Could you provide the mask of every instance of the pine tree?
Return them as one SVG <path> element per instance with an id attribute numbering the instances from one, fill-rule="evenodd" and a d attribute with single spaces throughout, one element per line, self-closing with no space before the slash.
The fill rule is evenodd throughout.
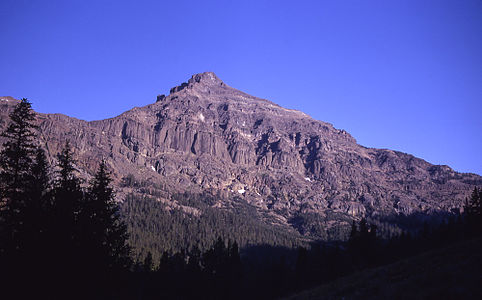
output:
<path id="1" fill-rule="evenodd" d="M 377 238 L 377 231 L 378 227 L 374 224 L 370 224 L 370 231 L 369 233 L 370 239 L 373 243 Z"/>
<path id="2" fill-rule="evenodd" d="M 35 159 L 31 169 L 31 184 L 28 188 L 31 197 L 42 201 L 40 203 L 36 203 L 39 209 L 47 209 L 49 204 L 47 200 L 47 192 L 50 188 L 50 167 L 46 157 L 45 152 L 42 148 L 38 147 L 35 151 Z"/>
<path id="3" fill-rule="evenodd" d="M 357 253 L 359 247 L 360 233 L 358 230 L 357 224 L 356 223 L 354 219 L 352 222 L 352 224 L 350 234 L 348 242 L 348 248 L 351 254 L 351 255 L 355 256 Z"/>
<path id="4" fill-rule="evenodd" d="M 0 207 L 3 207 L 0 211 L 0 254 L 4 256 L 17 255 L 22 252 L 25 245 L 22 236 L 25 231 L 25 208 L 27 200 L 26 189 L 31 182 L 30 173 L 36 147 L 34 140 L 36 135 L 34 131 L 37 127 L 35 124 L 35 115 L 28 100 L 24 97 L 10 115 L 10 123 L 6 130 L 2 133 L 2 137 L 7 139 L 0 154 Z M 12 261 L 12 256 L 7 259 Z"/>
<path id="5" fill-rule="evenodd" d="M 308 257 L 308 253 L 307 249 L 303 247 L 299 247 L 297 252 L 297 256 L 295 268 L 295 274 L 296 278 L 295 279 L 295 283 L 297 286 L 297 288 L 303 288 L 308 274 L 308 264 L 309 262 Z"/>
<path id="6" fill-rule="evenodd" d="M 41 277 L 39 274 L 45 274 L 49 243 L 46 239 L 49 218 L 47 214 L 49 210 L 47 192 L 49 185 L 48 166 L 43 150 L 35 143 L 36 133 L 35 115 L 28 100 L 24 98 L 17 105 L 10 115 L 10 124 L 1 135 L 7 139 L 0 154 L 0 265 L 0 271 L 7 278 L 0 278 L 5 287 L 15 290 L 16 296 L 22 298 L 20 283 L 27 284 L 32 288 L 41 287 L 45 276 Z M 3 289 L 2 294 L 9 293 Z"/>
<path id="7" fill-rule="evenodd" d="M 36 146 L 34 142 L 36 135 L 34 131 L 38 127 L 34 124 L 35 120 L 35 114 L 31 108 L 31 104 L 25 97 L 18 103 L 14 110 L 9 116 L 11 121 L 6 130 L 2 133 L 2 137 L 7 138 L 7 141 L 3 144 L 4 148 L 0 154 L 0 166 L 2 169 L 0 176 L 2 187 L 2 201 L 12 201 L 12 197 L 18 196 L 23 191 L 24 185 L 29 175 L 30 168 L 34 157 Z"/>
<path id="8" fill-rule="evenodd" d="M 353 241 L 358 238 L 359 233 L 358 230 L 355 220 L 353 220 L 352 223 L 349 239 L 351 241 Z"/>
<path id="9" fill-rule="evenodd" d="M 166 251 L 164 251 L 160 257 L 158 266 L 157 271 L 161 276 L 167 276 L 170 272 L 170 257 L 168 252 Z"/>
<path id="10" fill-rule="evenodd" d="M 149 251 L 146 256 L 143 263 L 143 270 L 146 272 L 150 272 L 154 270 L 154 266 L 153 262 L 152 253 Z"/>
<path id="11" fill-rule="evenodd" d="M 201 269 L 200 263 L 201 259 L 201 253 L 198 247 L 194 246 L 191 250 L 188 255 L 188 262 L 187 267 L 188 273 L 192 274 L 196 274 L 200 273 Z M 162 263 L 162 258 L 161 261 Z"/>
<path id="12" fill-rule="evenodd" d="M 240 281 L 241 279 L 243 270 L 242 269 L 242 264 L 239 252 L 239 248 L 237 242 L 235 241 L 232 244 L 230 243 L 229 242 L 230 246 L 228 247 L 229 255 L 229 262 L 228 266 L 230 273 L 230 280 L 232 285 L 234 285 Z"/>
<path id="13" fill-rule="evenodd" d="M 359 229 L 360 235 L 362 239 L 366 239 L 368 237 L 369 233 L 369 226 L 366 219 L 364 218 L 362 218 L 359 225 Z"/>
<path id="14" fill-rule="evenodd" d="M 31 256 L 35 255 L 38 252 L 46 251 L 46 241 L 49 229 L 49 224 L 53 216 L 49 192 L 51 188 L 50 186 L 49 165 L 44 151 L 42 148 L 38 147 L 35 154 L 35 159 L 32 165 L 29 183 L 26 190 L 28 200 L 25 204 L 25 220 L 27 235 L 25 239 L 29 241 Z"/>
<path id="15" fill-rule="evenodd" d="M 469 226 L 469 230 L 480 234 L 482 227 L 482 188 L 480 191 L 476 186 L 471 195 L 470 199 L 466 199 L 466 202 L 464 208 L 464 214 Z"/>
<path id="16" fill-rule="evenodd" d="M 104 160 L 100 164 L 99 168 L 94 178 L 90 184 L 87 201 L 83 214 L 84 222 L 88 222 L 84 229 L 88 235 L 87 237 L 93 247 L 96 257 L 107 264 L 106 268 L 127 268 L 130 263 L 130 248 L 127 243 L 128 237 L 126 226 L 120 217 L 119 208 L 115 200 L 114 192 L 111 186 L 111 179 Z"/>
<path id="17" fill-rule="evenodd" d="M 228 250 L 229 252 L 229 256 L 231 263 L 231 264 L 233 267 L 237 267 L 242 264 L 241 263 L 239 252 L 239 247 L 236 241 L 232 242 L 234 243 L 229 243 L 230 245 Z"/>
<path id="18" fill-rule="evenodd" d="M 81 187 L 81 181 L 76 175 L 77 170 L 74 166 L 75 163 L 69 142 L 67 142 L 61 152 L 57 155 L 58 159 L 58 167 L 57 178 L 54 183 L 52 208 L 54 217 L 52 227 L 54 231 L 51 242 L 55 244 L 58 266 L 63 269 L 69 268 L 68 263 L 75 263 L 82 265 L 73 258 L 77 256 L 76 250 L 79 253 L 80 231 L 78 220 L 84 200 L 84 193 Z M 61 262 L 64 261 L 64 266 Z"/>
<path id="19" fill-rule="evenodd" d="M 224 251 L 224 243 L 220 237 L 219 237 L 212 247 L 204 253 L 202 259 L 205 272 L 210 275 L 216 274 L 219 267 L 219 261 L 220 261 Z"/>

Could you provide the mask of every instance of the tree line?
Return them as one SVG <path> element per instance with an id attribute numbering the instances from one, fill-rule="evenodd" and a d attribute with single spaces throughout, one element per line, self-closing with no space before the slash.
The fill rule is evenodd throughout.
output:
<path id="1" fill-rule="evenodd" d="M 290 232 L 262 221 L 255 210 L 242 203 L 237 203 L 235 211 L 207 206 L 199 209 L 200 215 L 193 215 L 178 208 L 166 208 L 166 204 L 158 201 L 151 195 L 132 193 L 127 195 L 120 205 L 124 220 L 128 227 L 129 241 L 133 249 L 133 255 L 137 261 L 142 261 L 149 251 L 157 262 L 163 252 L 171 254 L 183 251 L 188 253 L 191 249 L 196 248 L 203 252 L 209 250 L 219 237 L 226 241 L 230 240 L 235 241 L 243 248 L 248 246 L 261 244 L 294 248 L 301 244 L 301 236 L 294 231 Z M 173 199 L 182 205 L 187 205 L 184 199 L 191 198 L 189 207 L 198 208 L 198 202 L 209 201 L 209 195 L 204 199 L 200 196 L 189 194 L 173 195 Z"/>

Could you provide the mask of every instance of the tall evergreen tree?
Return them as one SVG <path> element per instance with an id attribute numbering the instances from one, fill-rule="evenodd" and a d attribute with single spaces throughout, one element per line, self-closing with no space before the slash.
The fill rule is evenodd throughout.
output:
<path id="1" fill-rule="evenodd" d="M 25 229 L 25 206 L 27 201 L 26 188 L 30 183 L 30 173 L 36 147 L 34 140 L 36 135 L 34 130 L 38 127 L 35 124 L 35 114 L 31 107 L 31 103 L 24 97 L 17 105 L 10 115 L 10 123 L 6 130 L 1 135 L 7 139 L 0 154 L 0 207 L 3 207 L 0 211 L 0 252 L 5 255 L 9 255 L 18 254 L 23 251 L 24 244 L 21 236 Z"/>
<path id="2" fill-rule="evenodd" d="M 18 196 L 23 191 L 24 185 L 29 175 L 30 168 L 34 157 L 36 146 L 34 142 L 36 135 L 34 131 L 37 127 L 35 124 L 35 114 L 31 107 L 31 103 L 24 97 L 10 115 L 10 123 L 6 130 L 1 135 L 8 140 L 3 144 L 4 148 L 0 154 L 0 166 L 2 170 L 0 173 L 0 177 L 2 185 L 2 201 L 12 200 L 6 198 Z"/>
<path id="3" fill-rule="evenodd" d="M 354 241 L 357 237 L 358 238 L 359 233 L 358 230 L 355 220 L 353 220 L 352 223 L 349 239 L 350 242 Z"/>
<path id="4" fill-rule="evenodd" d="M 153 261 L 152 254 L 151 252 L 148 252 L 144 260 L 143 265 L 143 270 L 146 272 L 150 272 L 154 270 L 154 265 Z"/>
<path id="5" fill-rule="evenodd" d="M 81 180 L 77 177 L 71 148 L 68 141 L 61 152 L 57 155 L 58 159 L 58 165 L 57 177 L 54 183 L 53 196 L 53 213 L 54 217 L 53 232 L 55 240 L 51 242 L 56 243 L 56 250 L 59 261 L 74 262 L 75 251 L 79 249 L 79 232 L 80 230 L 78 222 L 79 216 L 84 200 L 84 194 L 81 185 Z M 58 265 L 63 268 L 68 266 Z"/>
<path id="6" fill-rule="evenodd" d="M 99 259 L 105 263 L 107 268 L 127 268 L 130 263 L 130 248 L 127 243 L 128 237 L 126 224 L 120 219 L 119 207 L 115 200 L 114 190 L 111 186 L 111 179 L 104 160 L 102 160 L 98 170 L 94 178 L 90 184 L 86 205 L 82 214 L 85 222 L 88 222 L 83 230 L 88 234 L 88 241 L 93 247 L 94 255 Z"/>
<path id="7" fill-rule="evenodd" d="M 50 223 L 53 216 L 49 192 L 51 188 L 50 186 L 49 165 L 44 150 L 39 147 L 36 150 L 34 163 L 32 163 L 29 183 L 26 187 L 26 192 L 27 200 L 25 204 L 25 216 L 24 221 L 26 225 L 27 234 L 24 238 L 30 243 L 29 249 L 31 253 L 30 255 L 38 254 L 47 248 L 45 240 L 50 229 L 49 223 Z"/>
<path id="8" fill-rule="evenodd" d="M 369 226 L 367 220 L 364 218 L 362 218 L 359 224 L 359 232 L 362 239 L 367 237 L 369 234 Z"/>
<path id="9" fill-rule="evenodd" d="M 48 209 L 49 202 L 47 198 L 47 191 L 49 191 L 51 182 L 50 175 L 50 166 L 47 160 L 45 152 L 41 147 L 37 147 L 35 151 L 35 159 L 32 165 L 31 170 L 31 185 L 27 187 L 31 197 L 42 201 L 36 204 L 39 208 L 44 210 Z"/>
<path id="10" fill-rule="evenodd" d="M 302 247 L 298 247 L 296 262 L 295 269 L 295 277 L 296 280 L 295 285 L 296 283 L 298 289 L 304 287 L 307 275 L 308 275 L 309 265 L 308 252 L 306 248 Z"/>
<path id="11" fill-rule="evenodd" d="M 229 259 L 228 266 L 230 273 L 230 280 L 232 287 L 230 288 L 234 289 L 234 286 L 241 280 L 243 271 L 242 266 L 242 264 L 239 252 L 239 247 L 236 241 L 232 242 L 234 243 L 229 243 L 228 252 L 229 250 Z"/>
<path id="12" fill-rule="evenodd" d="M 27 284 L 31 287 L 39 289 L 43 284 L 41 274 L 45 272 L 47 265 L 46 255 L 49 243 L 45 240 L 48 229 L 48 218 L 47 214 L 49 210 L 47 192 L 49 188 L 48 164 L 44 153 L 35 141 L 36 133 L 35 115 L 28 100 L 24 98 L 16 106 L 10 115 L 10 123 L 2 135 L 6 140 L 0 153 L 0 272 L 2 276 L 0 280 L 7 288 L 2 290 L 3 295 L 8 294 L 8 287 L 16 293 L 16 297 L 22 297 L 25 290 L 19 290 L 20 283 Z"/>
<path id="13" fill-rule="evenodd" d="M 466 202 L 464 208 L 464 214 L 469 226 L 469 231 L 474 231 L 472 232 L 478 233 L 482 232 L 482 190 L 475 187 L 471 195 L 470 199 L 466 199 Z"/>

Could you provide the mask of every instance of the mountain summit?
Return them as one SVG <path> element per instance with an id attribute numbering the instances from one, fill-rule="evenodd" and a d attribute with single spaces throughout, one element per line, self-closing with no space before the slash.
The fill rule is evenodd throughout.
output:
<path id="1" fill-rule="evenodd" d="M 213 72 L 206 72 L 202 73 L 196 74 L 191 77 L 188 82 L 189 84 L 193 84 L 198 83 L 209 86 L 218 85 L 222 85 L 223 81 L 218 78 Z"/>
<path id="2" fill-rule="evenodd" d="M 175 93 L 182 90 L 186 88 L 191 89 L 200 89 L 205 91 L 210 88 L 214 88 L 217 86 L 222 86 L 224 85 L 223 81 L 218 78 L 213 72 L 206 72 L 194 75 L 187 82 L 183 83 L 179 86 L 174 87 L 170 90 L 170 94 Z"/>
<path id="3" fill-rule="evenodd" d="M 173 194 L 181 192 L 216 194 L 216 201 L 209 205 L 223 209 L 234 209 L 233 203 L 241 202 L 254 208 L 267 222 L 297 229 L 304 234 L 317 235 L 317 230 L 307 230 L 308 215 L 315 215 L 320 221 L 319 227 L 325 230 L 364 216 L 376 218 L 387 216 L 442 213 L 461 210 L 464 200 L 474 185 L 482 185 L 482 179 L 479 175 L 458 173 L 446 166 L 437 166 L 408 154 L 390 150 L 367 148 L 357 144 L 356 140 L 345 131 L 334 128 L 331 124 L 315 120 L 302 112 L 281 107 L 269 101 L 246 94 L 227 85 L 211 71 L 191 76 L 187 82 L 173 88 L 168 96 L 158 96 L 156 103 L 128 111 L 111 119 L 88 122 L 56 114 L 38 114 L 41 141 L 52 159 L 67 139 L 74 148 L 79 168 L 85 177 L 91 176 L 100 158 L 105 158 L 115 177 L 119 194 L 143 193 L 122 185 L 123 179 L 129 176 L 139 181 L 153 183 L 157 190 L 154 194 L 158 200 L 170 207 L 180 207 L 172 198 Z M 1 101 L 1 124 L 3 129 L 13 101 Z M 193 213 L 197 208 L 182 206 L 184 211 Z"/>

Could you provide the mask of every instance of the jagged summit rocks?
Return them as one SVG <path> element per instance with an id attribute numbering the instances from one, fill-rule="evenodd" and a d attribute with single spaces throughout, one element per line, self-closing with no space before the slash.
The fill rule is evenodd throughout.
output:
<path id="1" fill-rule="evenodd" d="M 302 112 L 281 107 L 272 102 L 249 95 L 227 85 L 212 72 L 193 75 L 186 83 L 173 88 L 168 96 L 160 95 L 155 103 L 133 109 L 111 119 L 88 122 L 61 115 L 39 114 L 41 142 L 52 158 L 69 138 L 81 170 L 86 178 L 95 171 L 96 162 L 105 157 L 118 185 L 124 176 L 131 174 L 140 180 L 155 182 L 159 190 L 156 194 L 160 201 L 177 208 L 169 196 L 177 192 L 208 192 L 217 195 L 216 208 L 232 209 L 232 201 L 244 201 L 255 207 L 260 214 L 267 216 L 266 220 L 286 226 L 296 226 L 293 221 L 297 215 L 311 213 L 324 217 L 326 229 L 334 225 L 333 214 L 346 217 L 343 222 L 349 225 L 349 218 L 398 214 L 428 213 L 459 210 L 474 185 L 482 186 L 482 179 L 479 175 L 458 173 L 446 166 L 435 166 L 408 154 L 390 150 L 366 148 L 357 144 L 355 139 L 345 131 L 334 128 L 331 124 L 315 120 Z M 7 120 L 8 108 L 1 111 L 2 127 Z M 132 191 L 117 185 L 120 196 Z"/>
<path id="2" fill-rule="evenodd" d="M 192 88 L 190 89 L 196 88 L 201 90 L 206 91 L 211 88 L 218 86 L 225 86 L 224 82 L 217 77 L 213 72 L 203 72 L 205 73 L 196 74 L 191 77 L 188 81 L 178 86 L 174 87 L 170 90 L 170 94 L 176 93 L 186 88 Z"/>
<path id="3" fill-rule="evenodd" d="M 213 72 L 203 72 L 205 73 L 196 74 L 191 77 L 191 79 L 189 79 L 188 84 L 193 84 L 198 83 L 209 86 L 218 85 L 222 86 L 224 84 L 222 80 L 217 77 Z"/>

